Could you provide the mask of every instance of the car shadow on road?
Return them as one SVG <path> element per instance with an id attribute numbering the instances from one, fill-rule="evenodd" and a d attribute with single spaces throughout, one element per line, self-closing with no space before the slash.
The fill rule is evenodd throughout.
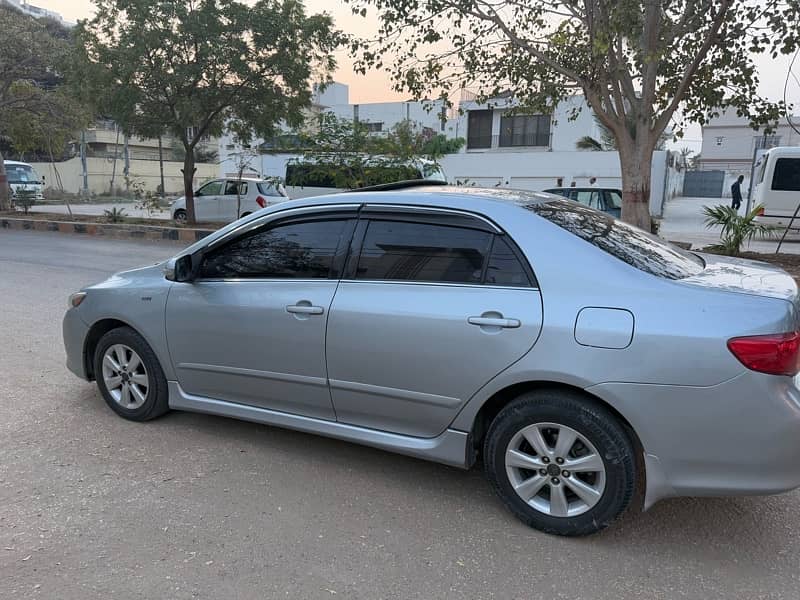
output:
<path id="1" fill-rule="evenodd" d="M 643 514 L 631 511 L 621 520 L 597 535 L 578 539 L 555 538 L 531 530 L 515 519 L 495 496 L 483 476 L 481 463 L 467 471 L 347 442 L 270 426 L 208 415 L 175 411 L 153 422 L 143 425 L 120 421 L 105 405 L 98 393 L 87 390 L 82 399 L 76 399 L 76 410 L 85 412 L 85 418 L 101 427 L 109 424 L 122 430 L 132 427 L 145 428 L 136 434 L 152 440 L 177 439 L 188 446 L 214 447 L 212 456 L 234 468 L 243 448 L 266 476 L 276 475 L 274 469 L 293 474 L 301 467 L 311 465 L 325 474 L 327 482 L 348 481 L 352 484 L 372 487 L 385 493 L 413 498 L 418 513 L 439 513 L 443 510 L 463 516 L 463 526 L 476 533 L 509 535 L 522 541 L 534 537 L 547 544 L 564 544 L 573 548 L 590 546 L 633 556 L 643 552 L 654 556 L 674 554 L 677 550 L 685 560 L 707 559 L 710 554 L 728 555 L 742 548 L 750 548 L 739 560 L 744 568 L 765 568 L 773 556 L 796 554 L 800 529 L 793 518 L 798 502 L 798 492 L 770 497 L 705 498 L 665 499 Z M 337 491 L 340 495 L 358 491 L 354 488 Z M 752 551 L 759 548 L 769 549 L 761 553 Z"/>

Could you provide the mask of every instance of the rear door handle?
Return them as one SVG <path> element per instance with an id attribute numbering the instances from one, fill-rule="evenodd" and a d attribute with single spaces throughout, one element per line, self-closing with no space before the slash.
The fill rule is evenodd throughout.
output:
<path id="1" fill-rule="evenodd" d="M 290 313 L 296 314 L 311 315 L 319 315 L 323 314 L 324 310 L 322 307 L 307 305 L 303 305 L 299 304 L 297 305 L 292 305 L 286 306 L 286 311 Z"/>
<path id="2" fill-rule="evenodd" d="M 499 318 L 484 317 L 472 316 L 467 319 L 468 323 L 474 325 L 484 327 L 517 328 L 521 326 L 521 322 L 517 319 Z"/>

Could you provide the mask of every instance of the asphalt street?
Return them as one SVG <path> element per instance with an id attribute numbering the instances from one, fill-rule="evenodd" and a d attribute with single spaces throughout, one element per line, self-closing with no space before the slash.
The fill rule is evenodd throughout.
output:
<path id="1" fill-rule="evenodd" d="M 765 498 L 664 500 L 645 514 L 629 514 L 614 527 L 586 539 L 564 539 L 541 534 L 522 525 L 495 499 L 478 468 L 467 472 L 333 440 L 234 420 L 176 412 L 144 425 L 123 421 L 108 409 L 93 385 L 79 380 L 65 369 L 60 326 L 68 294 L 123 268 L 155 262 L 176 252 L 178 245 L 100 240 L 66 234 L 0 231 L 0 587 L 0 598 L 107 599 L 208 599 L 319 598 L 678 599 L 798 598 L 800 589 L 800 492 Z M 742 439 L 742 452 L 759 452 Z"/>

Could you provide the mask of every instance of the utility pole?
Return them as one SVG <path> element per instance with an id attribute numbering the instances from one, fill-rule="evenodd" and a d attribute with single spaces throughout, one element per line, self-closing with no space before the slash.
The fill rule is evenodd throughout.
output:
<path id="1" fill-rule="evenodd" d="M 84 199 L 89 197 L 88 180 L 86 146 L 86 134 L 85 130 L 81 130 L 80 147 L 80 157 L 82 173 L 82 184 L 81 195 Z"/>
<path id="2" fill-rule="evenodd" d="M 129 137 L 126 133 L 124 136 L 123 155 L 124 165 L 123 169 L 123 173 L 125 178 L 126 194 L 129 192 L 130 182 L 129 178 L 130 170 L 129 143 Z"/>
<path id="3" fill-rule="evenodd" d="M 160 179 L 161 191 L 160 196 L 163 201 L 165 197 L 164 165 L 163 164 L 162 139 L 159 134 L 158 139 L 159 165 L 160 169 Z"/>

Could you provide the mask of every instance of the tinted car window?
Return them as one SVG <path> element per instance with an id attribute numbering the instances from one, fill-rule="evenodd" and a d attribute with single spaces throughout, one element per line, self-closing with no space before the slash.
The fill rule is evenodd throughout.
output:
<path id="1" fill-rule="evenodd" d="M 197 195 L 207 196 L 216 195 L 220 195 L 222 191 L 222 181 L 212 181 L 203 186 L 198 190 Z"/>
<path id="2" fill-rule="evenodd" d="M 530 287 L 531 283 L 528 277 L 526 270 L 504 237 L 496 236 L 493 245 L 487 269 L 485 283 L 491 285 L 521 287 Z"/>
<path id="3" fill-rule="evenodd" d="M 779 191 L 800 191 L 800 159 L 796 158 L 778 158 L 775 163 L 772 185 L 772 190 Z"/>
<path id="4" fill-rule="evenodd" d="M 282 195 L 279 188 L 271 183 L 257 182 L 257 187 L 259 192 L 264 195 L 271 196 L 280 196 Z"/>
<path id="5" fill-rule="evenodd" d="M 617 258 L 647 273 L 670 279 L 681 279 L 700 273 L 704 267 L 703 261 L 698 257 L 637 228 L 617 220 L 605 213 L 597 212 L 575 203 L 556 200 L 551 202 L 530 204 L 524 207 Z"/>
<path id="6" fill-rule="evenodd" d="M 621 209 L 622 203 L 622 198 L 620 192 L 616 190 L 606 190 L 606 196 L 608 207 L 609 208 Z"/>
<path id="7" fill-rule="evenodd" d="M 345 226 L 345 220 L 327 220 L 280 225 L 241 237 L 205 257 L 201 269 L 200 276 L 207 278 L 325 278 L 329 275 L 335 253 Z"/>
<path id="8" fill-rule="evenodd" d="M 366 232 L 356 274 L 357 279 L 424 281 L 432 282 L 481 283 L 484 262 L 489 251 L 492 235 L 487 232 L 464 228 L 428 224 L 393 221 L 371 221 Z"/>

